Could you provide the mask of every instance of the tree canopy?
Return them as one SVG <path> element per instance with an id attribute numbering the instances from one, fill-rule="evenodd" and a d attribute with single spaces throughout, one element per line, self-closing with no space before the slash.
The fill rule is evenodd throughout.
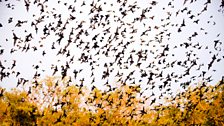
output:
<path id="1" fill-rule="evenodd" d="M 100 90 L 94 87 L 89 91 L 86 87 L 70 86 L 61 87 L 66 83 L 66 79 L 62 80 L 53 77 L 49 77 L 37 82 L 27 90 L 25 90 L 25 85 L 22 90 L 14 89 L 10 91 L 6 91 L 2 87 L 0 90 L 0 125 L 76 125 L 150 125 L 213 125 L 224 125 L 224 82 L 222 81 L 218 82 L 216 86 L 208 86 L 204 83 L 199 84 L 199 86 L 192 88 L 189 87 L 186 91 L 178 94 L 174 97 L 168 98 L 164 100 L 164 104 L 150 106 L 150 102 L 147 96 L 139 97 L 140 90 L 140 86 L 123 85 L 120 87 L 105 91 Z"/>

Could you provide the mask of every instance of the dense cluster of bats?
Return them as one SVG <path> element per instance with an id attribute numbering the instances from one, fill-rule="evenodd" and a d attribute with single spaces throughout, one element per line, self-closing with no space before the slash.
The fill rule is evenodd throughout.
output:
<path id="1" fill-rule="evenodd" d="M 194 0 L 185 0 L 183 4 L 181 1 L 173 0 L 164 2 L 151 0 L 142 2 L 143 1 L 125 0 L 109 1 L 103 0 L 81 1 L 72 0 L 70 1 L 30 0 L 22 0 L 24 7 L 24 12 L 33 16 L 29 19 L 14 19 L 14 17 L 9 17 L 6 24 L 0 22 L 0 29 L 14 24 L 14 30 L 10 32 L 12 38 L 4 38 L 4 33 L 1 33 L 5 41 L 2 41 L 0 47 L 0 57 L 8 53 L 12 56 L 17 53 L 36 53 L 40 54 L 42 58 L 38 64 L 33 64 L 33 71 L 36 71 L 33 76 L 33 80 L 40 78 L 46 71 L 51 72 L 51 76 L 61 76 L 62 79 L 69 77 L 68 87 L 74 80 L 80 88 L 87 85 L 93 87 L 101 85 L 106 87 L 106 90 L 114 90 L 115 85 L 112 83 L 129 84 L 141 84 L 142 91 L 141 94 L 148 90 L 153 95 L 153 90 L 158 90 L 161 95 L 166 94 L 172 95 L 172 86 L 186 88 L 195 80 L 201 80 L 210 83 L 213 79 L 211 75 L 220 69 L 213 69 L 216 64 L 223 63 L 224 54 L 223 45 L 223 33 L 213 33 L 217 31 L 209 31 L 208 28 L 212 27 L 216 28 L 217 24 L 212 14 L 207 12 L 213 3 L 209 0 L 204 3 Z M 16 67 L 23 64 L 17 64 L 17 58 L 10 61 L 0 61 L 0 81 L 14 76 L 18 79 L 17 86 L 26 84 L 30 80 L 22 76 L 23 71 L 16 71 Z M 0 4 L 5 4 L 10 12 L 16 8 L 16 4 L 1 0 Z M 41 60 L 51 63 L 51 67 L 43 70 L 43 65 Z M 10 43 L 13 47 L 7 52 L 2 43 Z M 46 56 L 53 56 L 58 57 L 57 62 L 51 62 Z M 221 10 L 224 6 L 224 1 L 222 0 L 219 5 L 214 5 Z M 201 58 L 200 52 L 206 54 L 206 59 Z M 191 7 L 195 5 L 201 5 L 196 9 Z M 11 62 L 11 66 L 5 65 L 6 62 Z"/>

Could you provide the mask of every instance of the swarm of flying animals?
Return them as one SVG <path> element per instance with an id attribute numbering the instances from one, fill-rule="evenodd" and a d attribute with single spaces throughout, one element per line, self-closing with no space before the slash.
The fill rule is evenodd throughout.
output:
<path id="1" fill-rule="evenodd" d="M 60 76 L 62 80 L 67 77 L 70 78 L 66 85 L 68 86 L 74 83 L 81 87 L 85 86 L 96 87 L 103 87 L 109 91 L 116 89 L 116 83 L 123 85 L 129 84 L 132 85 L 140 85 L 142 89 L 140 96 L 148 91 L 152 99 L 152 104 L 156 102 L 155 89 L 159 92 L 160 99 L 164 95 L 174 95 L 172 91 L 172 87 L 180 87 L 185 89 L 191 84 L 199 80 L 209 83 L 213 81 L 213 76 L 219 70 L 223 71 L 223 68 L 217 69 L 215 66 L 223 63 L 224 53 L 223 32 L 208 31 L 210 27 L 217 29 L 218 23 L 212 13 L 208 12 L 211 6 L 216 6 L 222 9 L 224 6 L 223 0 L 218 2 L 221 5 L 215 5 L 209 0 L 202 2 L 194 0 L 186 0 L 183 2 L 175 0 L 166 1 L 166 2 L 150 0 L 145 1 L 125 0 L 109 1 L 103 0 L 81 1 L 74 0 L 68 1 L 55 1 L 47 0 L 43 1 L 37 0 L 23 0 L 21 1 L 15 1 L 22 3 L 24 8 L 23 11 L 29 15 L 29 18 L 20 19 L 10 16 L 5 23 L 0 22 L 0 29 L 13 26 L 13 30 L 9 31 L 11 36 L 8 38 L 4 38 L 4 32 L 2 35 L 3 40 L 0 46 L 0 56 L 8 55 L 12 55 L 12 58 L 0 61 L 0 79 L 2 83 L 7 78 L 15 77 L 17 80 L 17 86 L 24 85 L 32 80 L 40 79 L 45 72 L 51 73 L 48 76 Z M 32 65 L 32 71 L 35 71 L 32 78 L 26 78 L 22 76 L 27 73 L 16 69 L 19 65 L 23 67 L 23 64 L 18 64 L 18 59 L 14 56 L 17 54 L 38 54 L 39 61 Z M 5 5 L 9 11 L 14 11 L 17 6 L 9 1 L 3 0 L 0 3 Z M 50 57 L 56 57 L 56 62 L 47 59 Z M 201 53 L 205 55 L 206 59 L 201 58 Z M 195 9 L 195 5 L 201 5 Z M 10 45 L 5 48 L 6 43 Z M 25 65 L 23 69 L 28 69 Z M 44 66 L 49 66 L 47 70 Z M 28 62 L 33 59 L 27 59 Z M 219 79 L 223 79 L 221 75 Z M 6 48 L 11 46 L 12 48 Z"/>

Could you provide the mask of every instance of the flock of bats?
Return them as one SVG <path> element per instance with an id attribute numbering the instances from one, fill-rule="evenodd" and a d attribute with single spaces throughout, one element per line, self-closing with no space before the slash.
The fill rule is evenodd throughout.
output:
<path id="1" fill-rule="evenodd" d="M 49 69 L 42 70 L 43 65 L 41 59 L 39 64 L 33 64 L 33 71 L 36 71 L 33 76 L 33 80 L 40 78 L 45 71 L 51 72 L 50 76 L 61 76 L 62 79 L 69 76 L 68 87 L 74 80 L 79 87 L 86 85 L 93 87 L 100 85 L 108 87 L 110 91 L 116 89 L 112 82 L 123 84 L 144 84 L 141 95 L 147 90 L 152 92 L 154 89 L 158 89 L 161 95 L 166 94 L 172 95 L 171 85 L 175 85 L 184 88 L 188 87 L 193 81 L 199 78 L 204 81 L 209 83 L 213 80 L 211 73 L 215 75 L 218 70 L 213 68 L 216 64 L 223 63 L 224 53 L 223 32 L 212 36 L 213 40 L 206 43 L 204 38 L 212 33 L 217 31 L 208 31 L 208 27 L 216 27 L 217 24 L 212 14 L 207 12 L 212 4 L 211 0 L 207 0 L 199 10 L 195 9 L 191 9 L 191 5 L 196 5 L 201 3 L 196 0 L 185 0 L 181 6 L 177 6 L 177 0 L 172 0 L 164 2 L 158 1 L 149 0 L 144 2 L 144 7 L 139 1 L 129 0 L 118 0 L 113 2 L 104 0 L 80 1 L 72 0 L 67 3 L 64 1 L 54 1 L 53 7 L 51 7 L 52 1 L 48 0 L 22 0 L 26 11 L 25 13 L 32 15 L 32 19 L 14 19 L 14 17 L 9 17 L 6 25 L 0 21 L 0 29 L 14 24 L 14 30 L 10 32 L 12 38 L 4 38 L 4 33 L 1 33 L 5 41 L 2 41 L 0 45 L 0 57 L 6 53 L 11 55 L 23 53 L 37 53 L 52 65 Z M 10 61 L 4 60 L 0 60 L 0 81 L 14 76 L 18 79 L 17 86 L 23 85 L 29 82 L 30 79 L 24 78 L 22 75 L 23 71 L 16 71 L 17 63 L 17 58 Z M 0 3 L 6 5 L 9 11 L 13 11 L 17 6 L 6 0 L 1 0 Z M 58 63 L 52 62 L 47 59 L 47 55 L 58 57 Z M 208 52 L 206 60 L 201 60 L 198 52 Z M 7 52 L 2 43 L 10 43 L 13 47 Z M 220 5 L 215 5 L 221 9 L 224 7 L 224 1 L 222 0 Z M 174 41 L 179 36 L 184 41 Z M 84 64 L 89 67 L 79 67 L 80 64 Z M 188 81 L 182 82 L 183 78 L 188 78 Z M 35 14 L 30 11 L 35 8 Z M 11 61 L 11 65 L 4 65 Z M 176 50 L 180 49 L 180 55 Z M 205 20 L 200 17 L 206 16 Z M 191 32 L 192 28 L 196 30 Z M 197 70 L 197 74 L 193 73 Z M 60 11 L 63 7 L 65 9 Z"/>

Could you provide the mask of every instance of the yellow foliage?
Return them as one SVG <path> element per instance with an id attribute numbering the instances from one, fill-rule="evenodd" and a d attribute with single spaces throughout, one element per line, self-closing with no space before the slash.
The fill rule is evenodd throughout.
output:
<path id="1" fill-rule="evenodd" d="M 51 125 L 61 126 L 65 125 L 84 126 L 100 125 L 104 126 L 113 125 L 141 126 L 148 125 L 154 126 L 161 125 L 179 126 L 186 125 L 224 125 L 224 91 L 223 93 L 224 86 L 223 82 L 219 82 L 216 86 L 200 86 L 190 89 L 190 88 L 183 93 L 177 94 L 176 98 L 168 99 L 169 104 L 163 105 L 161 104 L 153 107 L 154 109 L 147 105 L 143 98 L 139 98 L 137 97 L 140 90 L 140 86 L 131 86 L 125 85 L 110 91 L 102 91 L 96 88 L 88 92 L 85 87 L 71 86 L 65 86 L 64 83 L 67 83 L 66 78 L 63 81 L 55 77 L 49 78 L 39 81 L 38 82 L 38 86 L 31 86 L 31 94 L 26 93 L 26 91 L 21 91 L 14 89 L 8 93 L 1 88 L 0 89 L 2 93 L 0 96 L 0 125 L 42 125 L 40 126 Z"/>

